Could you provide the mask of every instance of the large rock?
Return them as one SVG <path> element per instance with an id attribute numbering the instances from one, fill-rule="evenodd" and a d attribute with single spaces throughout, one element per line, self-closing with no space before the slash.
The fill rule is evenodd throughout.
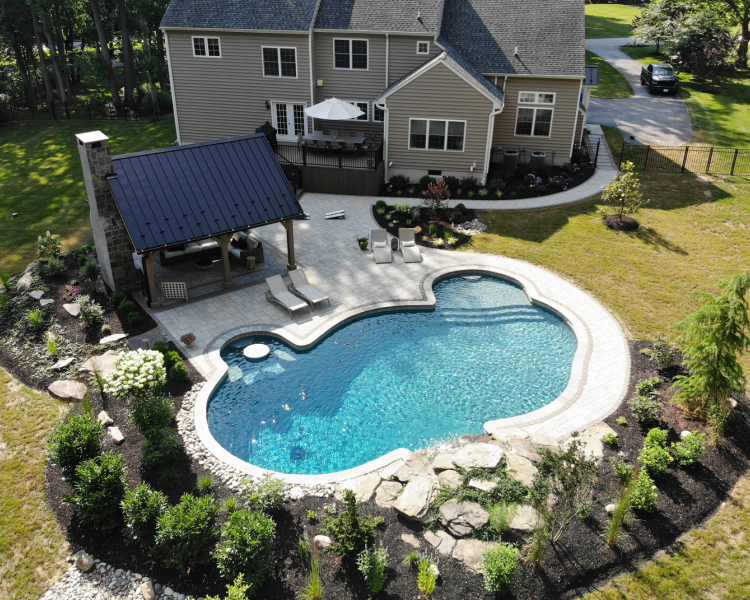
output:
<path id="1" fill-rule="evenodd" d="M 580 451 L 587 457 L 602 458 L 603 454 L 603 443 L 601 439 L 592 437 L 579 437 L 575 438 L 572 438 L 565 444 L 566 448 L 573 439 L 578 439 Z"/>
<path id="2" fill-rule="evenodd" d="M 110 438 L 114 443 L 118 445 L 122 443 L 125 439 L 123 435 L 117 426 L 111 426 L 106 429 Z"/>
<path id="3" fill-rule="evenodd" d="M 532 485 L 534 477 L 538 471 L 533 462 L 519 454 L 514 453 L 510 453 L 505 456 L 508 474 L 513 478 L 519 481 L 529 488 Z"/>
<path id="4" fill-rule="evenodd" d="M 115 368 L 114 361 L 117 355 L 117 352 L 113 350 L 109 350 L 99 356 L 93 356 L 86 361 L 78 370 L 78 373 L 85 374 L 96 372 L 103 376 L 109 375 Z"/>
<path id="5" fill-rule="evenodd" d="M 101 426 L 107 427 L 114 424 L 114 421 L 106 411 L 102 411 L 98 414 L 97 418 L 98 422 L 103 425 Z"/>
<path id="6" fill-rule="evenodd" d="M 140 585 L 140 590 L 144 600 L 156 600 L 157 596 L 152 581 L 148 581 Z"/>
<path id="7" fill-rule="evenodd" d="M 43 296 L 45 291 L 41 290 L 35 290 L 30 292 L 29 291 L 29 296 L 35 300 L 40 300 Z"/>
<path id="8" fill-rule="evenodd" d="M 434 474 L 431 467 L 431 462 L 428 458 L 425 450 L 418 450 L 412 454 L 410 458 L 395 472 L 394 477 L 399 481 L 406 484 L 418 475 L 423 473 Z"/>
<path id="9" fill-rule="evenodd" d="M 519 455 L 529 460 L 536 462 L 541 462 L 541 457 L 529 440 L 521 439 L 510 439 L 508 442 L 514 452 Z"/>
<path id="10" fill-rule="evenodd" d="M 31 273 L 27 272 L 16 282 L 16 292 L 22 292 L 27 290 L 31 285 L 33 281 L 33 277 Z"/>
<path id="11" fill-rule="evenodd" d="M 358 502 L 366 502 L 370 500 L 375 490 L 379 485 L 381 481 L 380 477 L 375 472 L 370 474 L 343 482 L 336 485 L 336 490 L 335 497 L 339 500 L 343 499 L 343 494 L 345 490 L 349 489 L 353 491 L 356 497 Z"/>
<path id="12" fill-rule="evenodd" d="M 426 517 L 430 506 L 434 499 L 438 485 L 438 479 L 435 475 L 425 474 L 419 474 L 412 478 L 406 486 L 400 496 L 393 505 L 393 509 L 401 514 L 408 519 L 421 521 Z"/>
<path id="13" fill-rule="evenodd" d="M 425 540 L 433 546 L 441 555 L 450 556 L 456 544 L 456 540 L 445 531 L 440 530 L 436 533 L 428 532 L 424 533 Z"/>
<path id="14" fill-rule="evenodd" d="M 459 472 L 455 470 L 442 471 L 438 476 L 439 485 L 444 486 L 451 488 L 456 488 L 460 486 L 463 482 L 463 478 Z"/>
<path id="15" fill-rule="evenodd" d="M 446 453 L 441 453 L 434 460 L 432 465 L 432 469 L 437 473 L 442 471 L 454 469 L 453 462 L 454 455 Z"/>
<path id="16" fill-rule="evenodd" d="M 327 536 L 322 535 L 318 535 L 313 538 L 313 547 L 318 550 L 322 550 L 327 548 L 332 545 L 332 540 Z"/>
<path id="17" fill-rule="evenodd" d="M 82 550 L 75 554 L 75 564 L 81 571 L 86 572 L 90 571 L 94 566 L 95 562 L 92 556 L 83 550 Z"/>
<path id="18" fill-rule="evenodd" d="M 560 447 L 558 442 L 555 438 L 545 435 L 537 434 L 530 437 L 530 441 L 533 446 L 537 448 L 542 448 L 553 451 L 559 451 Z"/>
<path id="19" fill-rule="evenodd" d="M 514 516 L 510 524 L 510 528 L 516 531 L 520 531 L 524 532 L 532 530 L 538 522 L 539 516 L 535 509 L 527 505 L 523 505 L 518 507 Z"/>
<path id="20" fill-rule="evenodd" d="M 375 503 L 382 508 L 391 508 L 395 502 L 399 493 L 400 493 L 403 488 L 402 484 L 398 482 L 388 481 L 384 481 L 377 487 L 375 498 Z"/>
<path id="21" fill-rule="evenodd" d="M 469 539 L 467 540 L 461 540 L 457 541 L 452 554 L 453 558 L 460 561 L 470 570 L 476 573 L 482 573 L 481 559 L 483 551 L 491 545 L 476 539 Z"/>
<path id="22" fill-rule="evenodd" d="M 492 432 L 491 436 L 494 440 L 503 441 L 508 441 L 511 439 L 529 439 L 529 434 L 522 429 L 515 427 L 506 428 L 498 429 Z"/>
<path id="23" fill-rule="evenodd" d="M 495 445 L 483 443 L 473 444 L 462 447 L 454 456 L 453 463 L 456 467 L 460 467 L 465 469 L 478 468 L 494 469 L 499 465 L 503 458 L 503 453 L 502 449 Z"/>
<path id="24" fill-rule="evenodd" d="M 415 535 L 408 533 L 402 533 L 400 537 L 403 542 L 415 548 L 418 548 L 420 544 L 419 539 Z"/>
<path id="25" fill-rule="evenodd" d="M 78 317 L 80 314 L 80 305 L 76 303 L 64 303 L 63 306 L 64 310 L 74 317 Z"/>
<path id="26" fill-rule="evenodd" d="M 585 430 L 582 435 L 586 437 L 592 437 L 602 439 L 605 435 L 612 434 L 618 436 L 615 430 L 605 423 L 601 423 L 596 425 Z"/>
<path id="27" fill-rule="evenodd" d="M 72 401 L 81 401 L 87 392 L 87 388 L 85 384 L 77 381 L 69 380 L 59 380 L 52 383 L 48 386 L 48 391 L 52 396 L 61 400 Z"/>
<path id="28" fill-rule="evenodd" d="M 484 491 L 489 491 L 497 487 L 498 483 L 493 481 L 477 479 L 471 479 L 467 486 Z"/>
<path id="29" fill-rule="evenodd" d="M 458 537 L 465 537 L 473 533 L 488 523 L 489 519 L 489 513 L 482 508 L 478 503 L 472 502 L 459 502 L 455 499 L 451 499 L 443 504 L 440 508 L 440 523 L 447 528 L 449 532 Z"/>

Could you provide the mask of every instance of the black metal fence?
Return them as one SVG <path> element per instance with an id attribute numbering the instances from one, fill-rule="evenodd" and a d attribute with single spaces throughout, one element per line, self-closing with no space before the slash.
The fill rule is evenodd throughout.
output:
<path id="1" fill-rule="evenodd" d="M 283 157 L 291 163 L 303 166 L 314 166 L 340 168 L 376 169 L 383 159 L 382 143 L 377 149 L 367 149 L 311 147 L 300 145 L 280 145 L 276 147 L 277 154 Z"/>
<path id="2" fill-rule="evenodd" d="M 592 168 L 596 168 L 598 164 L 598 160 L 601 146 L 601 138 L 592 139 L 584 134 L 581 142 L 574 144 L 571 161 L 582 166 L 588 166 Z"/>
<path id="3" fill-rule="evenodd" d="M 296 195 L 299 190 L 303 188 L 302 169 L 288 160 L 276 151 L 276 157 L 280 165 Z"/>
<path id="4" fill-rule="evenodd" d="M 643 172 L 679 173 L 710 173 L 728 175 L 750 175 L 750 149 L 685 146 L 676 147 L 641 145 L 625 143 L 622 149 L 619 162 L 619 167 L 628 162 L 633 163 L 635 170 Z"/>
<path id="5" fill-rule="evenodd" d="M 125 103 L 119 111 L 111 101 L 103 104 L 74 99 L 66 102 L 44 102 L 22 107 L 10 105 L 1 105 L 13 121 L 48 120 L 104 120 L 137 121 L 156 121 L 172 113 L 171 104 L 167 109 L 143 111 L 136 106 Z"/>

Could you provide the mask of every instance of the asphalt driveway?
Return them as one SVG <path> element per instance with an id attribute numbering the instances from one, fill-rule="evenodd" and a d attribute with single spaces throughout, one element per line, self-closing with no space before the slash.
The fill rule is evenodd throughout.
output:
<path id="1" fill-rule="evenodd" d="M 630 41 L 626 38 L 611 38 L 607 39 L 586 39 L 586 48 L 601 57 L 618 70 L 628 80 L 636 95 L 626 99 L 607 99 L 591 98 L 588 121 L 593 123 L 618 127 L 627 141 L 648 144 L 673 146 L 686 144 L 692 139 L 693 131 L 687 107 L 681 98 L 671 95 L 651 95 L 646 87 L 640 85 L 641 63 L 622 52 L 619 48 Z"/>

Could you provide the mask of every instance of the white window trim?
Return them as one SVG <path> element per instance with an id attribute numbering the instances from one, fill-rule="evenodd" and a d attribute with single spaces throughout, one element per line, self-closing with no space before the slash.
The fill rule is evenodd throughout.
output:
<path id="1" fill-rule="evenodd" d="M 543 92 L 523 91 L 519 91 L 518 96 L 518 105 L 528 105 L 537 104 L 545 106 L 554 106 L 556 103 L 556 92 Z M 534 102 L 521 102 L 521 94 L 535 94 L 535 98 Z M 553 96 L 553 102 L 551 103 L 538 101 L 541 94 Z"/>
<path id="2" fill-rule="evenodd" d="M 417 41 L 417 45 L 416 54 L 421 55 L 429 55 L 430 53 L 430 42 L 426 40 L 420 40 L 422 41 Z M 419 48 L 420 44 L 427 44 L 427 48 L 426 52 L 420 52 Z"/>
<path id="3" fill-rule="evenodd" d="M 365 104 L 367 107 L 367 120 L 360 119 L 356 118 L 352 119 L 353 122 L 359 122 L 363 123 L 371 121 L 370 107 L 370 103 L 366 101 L 360 100 L 347 100 L 345 101 L 356 106 L 358 104 Z"/>
<path id="4" fill-rule="evenodd" d="M 386 111 L 383 109 L 378 109 L 382 111 L 383 115 L 383 120 L 379 120 L 375 119 L 375 112 L 377 108 L 376 103 L 377 105 L 377 101 L 376 101 L 372 103 L 372 122 L 377 123 L 384 123 L 385 119 L 385 115 Z"/>
<path id="5" fill-rule="evenodd" d="M 343 70 L 360 72 L 369 71 L 369 59 L 370 55 L 369 48 L 369 39 L 355 38 L 333 38 L 332 48 L 333 64 L 334 70 Z M 363 69 L 358 68 L 354 68 L 351 66 L 353 62 L 352 57 L 352 41 L 362 41 L 367 43 L 367 68 Z M 350 66 L 348 68 L 336 66 L 336 41 L 349 41 L 349 62 Z"/>
<path id="6" fill-rule="evenodd" d="M 298 79 L 299 77 L 298 56 L 297 47 L 291 46 L 261 46 L 261 67 L 264 78 L 279 79 Z M 288 50 L 294 50 L 295 54 L 295 71 L 296 75 L 294 77 L 281 75 L 281 49 Z M 264 49 L 276 49 L 278 53 L 277 56 L 277 62 L 279 69 L 279 75 L 265 75 L 265 63 L 263 53 Z"/>
<path id="7" fill-rule="evenodd" d="M 409 150 L 437 152 L 464 153 L 466 146 L 466 141 L 468 126 L 468 121 L 459 119 L 443 118 L 425 118 L 415 117 L 413 118 L 409 118 L 409 126 L 407 134 L 407 146 Z M 444 149 L 427 148 L 415 148 L 411 147 L 411 122 L 415 120 L 426 121 L 427 125 L 426 133 L 427 137 L 427 147 L 429 144 L 429 126 L 431 121 L 441 121 L 446 122 L 445 145 Z M 447 149 L 448 129 L 448 122 L 459 122 L 464 124 L 464 128 L 463 145 L 461 150 L 451 150 Z"/>
<path id="8" fill-rule="evenodd" d="M 271 100 L 271 114 L 272 116 L 271 123 L 274 128 L 278 130 L 276 126 L 277 120 L 276 106 L 281 104 L 288 105 L 301 105 L 305 108 L 309 107 L 307 102 Z M 309 135 L 309 126 L 310 118 L 305 114 L 303 136 Z M 279 139 L 283 141 L 293 141 L 297 139 L 297 135 L 279 135 Z"/>
<path id="9" fill-rule="evenodd" d="M 191 36 L 191 41 L 193 56 L 197 58 L 206 58 L 215 59 L 222 58 L 221 42 L 219 36 Z M 219 56 L 210 56 L 208 53 L 208 39 L 215 39 L 219 41 Z M 195 46 L 194 39 L 203 39 L 206 51 L 206 55 L 200 55 L 196 54 L 195 50 Z"/>
<path id="10" fill-rule="evenodd" d="M 554 113 L 555 111 L 552 105 L 530 105 L 530 103 L 524 103 L 524 105 L 519 105 L 517 108 L 516 117 L 514 125 L 514 137 L 535 138 L 551 138 L 554 124 Z M 552 112 L 552 116 L 550 122 L 550 134 L 545 136 L 534 135 L 534 131 L 537 113 L 538 110 L 548 110 Z M 532 127 L 531 129 L 532 133 L 528 135 L 517 134 L 518 117 L 519 111 L 522 109 L 534 110 L 534 117 L 532 121 Z"/>

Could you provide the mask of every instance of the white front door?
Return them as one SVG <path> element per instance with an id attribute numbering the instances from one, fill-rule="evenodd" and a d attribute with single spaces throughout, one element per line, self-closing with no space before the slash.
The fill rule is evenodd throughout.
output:
<path id="1" fill-rule="evenodd" d="M 304 110 L 306 105 L 302 104 L 273 103 L 273 125 L 277 130 L 277 139 L 282 140 L 297 140 L 300 133 L 307 136 L 307 119 Z"/>

